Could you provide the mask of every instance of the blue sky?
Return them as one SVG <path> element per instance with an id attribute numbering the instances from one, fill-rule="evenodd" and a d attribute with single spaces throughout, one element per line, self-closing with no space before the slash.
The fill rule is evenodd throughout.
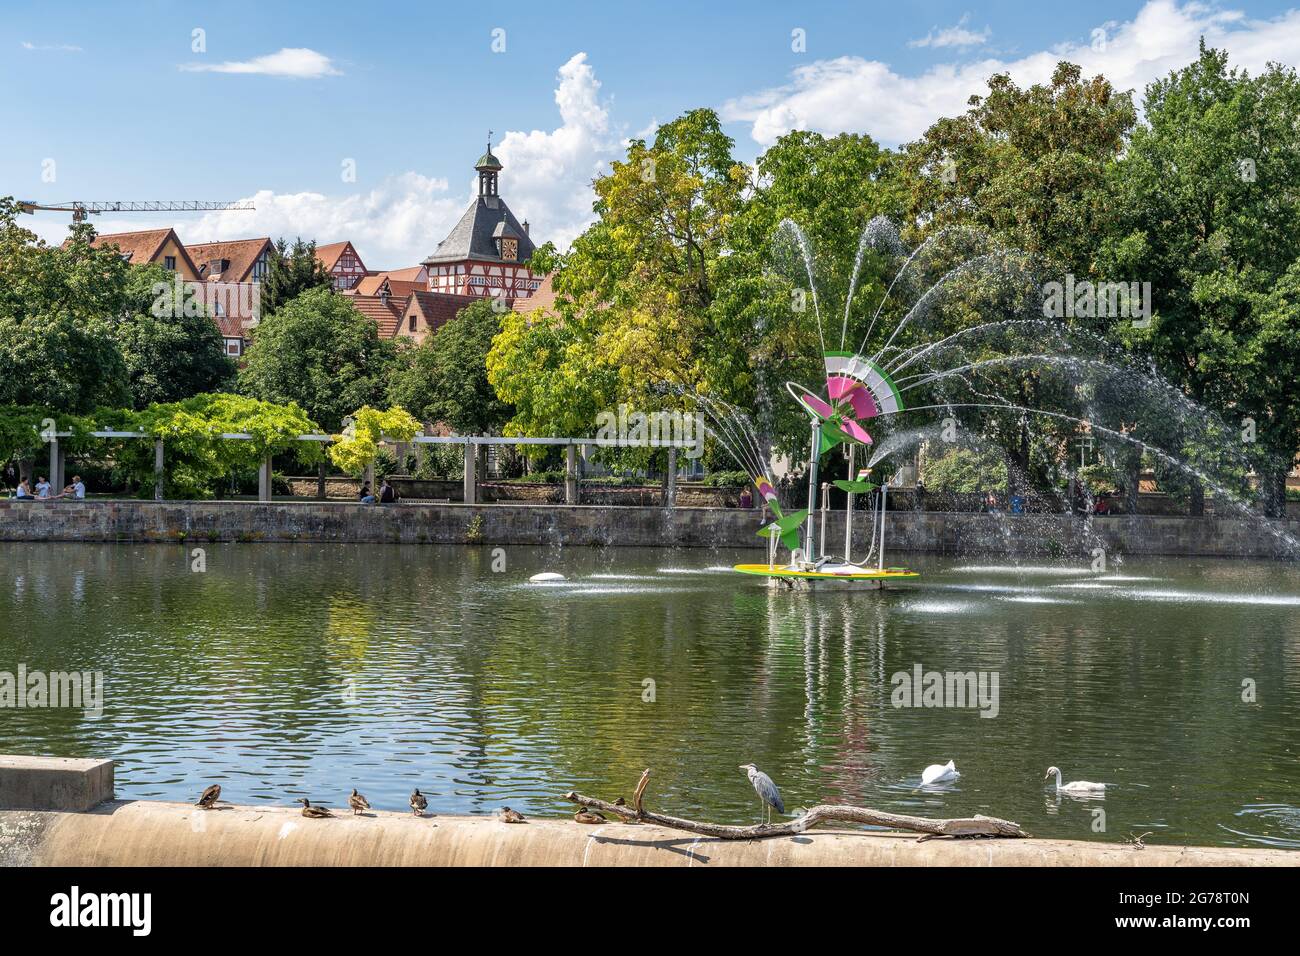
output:
<path id="1" fill-rule="evenodd" d="M 1300 9 L 1267 0 L 1194 5 L 1167 0 L 1062 5 L 1041 3 L 602 3 L 256 2 L 10 2 L 0 23 L 0 193 L 57 202 L 75 199 L 256 199 L 258 212 L 95 221 L 101 231 L 175 224 L 186 241 L 298 232 L 323 242 L 352 238 L 372 267 L 407 266 L 431 251 L 469 200 L 473 165 L 490 127 L 504 163 L 502 194 L 540 239 L 570 240 L 589 218 L 590 181 L 630 137 L 697 105 L 719 109 L 745 161 L 789 128 L 866 132 L 891 145 L 915 136 L 940 115 L 956 112 L 994 70 L 1009 69 L 1022 83 L 1042 79 L 1062 55 L 1135 89 L 1191 58 L 1202 33 L 1247 67 L 1300 58 Z M 51 213 L 27 221 L 49 240 L 61 237 L 65 223 Z M 192 52 L 195 29 L 204 30 L 205 52 Z M 793 50 L 795 29 L 804 30 L 806 47 Z M 343 179 L 347 161 L 355 163 L 355 182 Z"/>

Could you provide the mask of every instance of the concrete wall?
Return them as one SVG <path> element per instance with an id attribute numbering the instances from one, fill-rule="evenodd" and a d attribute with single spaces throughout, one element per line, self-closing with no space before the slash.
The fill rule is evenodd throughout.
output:
<path id="1" fill-rule="evenodd" d="M 722 841 L 641 824 L 610 823 L 593 827 L 566 820 L 535 820 L 522 824 L 504 824 L 490 817 L 425 817 L 386 812 L 319 820 L 302 818 L 299 808 L 236 806 L 206 811 L 184 804 L 139 801 L 107 804 L 88 814 L 0 811 L 0 865 L 95 866 L 416 866 L 507 866 L 511 865 L 590 866 L 1095 866 L 1293 866 L 1300 863 L 1300 853 L 1280 850 L 1163 846 L 1154 843 L 1141 850 L 1115 843 L 1026 839 L 917 841 L 916 835 L 819 828 L 798 836 L 746 841 Z"/>
<path id="2" fill-rule="evenodd" d="M 111 501 L 23 503 L 0 499 L 0 540 L 16 541 L 183 542 L 223 541 L 393 543 L 459 543 L 527 545 L 759 548 L 757 512 L 723 508 L 692 508 L 571 506 L 427 504 L 369 505 L 347 502 L 179 502 Z M 1085 519 L 1057 515 L 1025 516 L 915 512 L 890 512 L 887 556 L 908 551 L 1049 556 L 1088 553 L 1101 546 L 1110 554 L 1160 554 L 1194 556 L 1293 557 L 1286 536 L 1300 534 L 1300 522 L 1245 521 L 1218 517 L 1200 519 L 1152 516 L 1120 516 Z M 828 548 L 842 549 L 843 513 L 833 513 L 827 529 Z M 865 515 L 855 529 L 856 552 L 865 552 L 868 530 Z"/>

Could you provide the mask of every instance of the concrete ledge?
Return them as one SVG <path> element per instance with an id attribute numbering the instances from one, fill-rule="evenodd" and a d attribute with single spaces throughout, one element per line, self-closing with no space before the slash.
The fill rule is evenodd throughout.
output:
<path id="1" fill-rule="evenodd" d="M 719 841 L 645 825 L 610 823 L 592 827 L 565 820 L 535 820 L 514 826 L 489 817 L 443 816 L 416 818 L 409 814 L 373 812 L 359 818 L 343 811 L 336 819 L 303 819 L 298 808 L 241 806 L 205 811 L 186 804 L 139 801 L 107 804 L 88 814 L 0 812 L 0 862 L 24 865 L 75 866 L 693 866 L 1300 866 L 1300 852 L 1265 849 L 1148 846 L 1141 850 L 1115 843 L 1026 839 L 1006 840 L 916 840 L 916 835 L 844 830 L 815 830 L 801 836 L 749 841 Z"/>
<path id="2" fill-rule="evenodd" d="M 726 508 L 609 507 L 596 505 L 434 504 L 364 505 L 352 502 L 92 501 L 20 504 L 0 498 L 0 541 L 168 542 L 201 545 L 207 542 L 308 542 L 694 548 L 762 548 L 758 511 Z M 1004 515 L 903 511 L 890 513 L 887 556 L 906 551 L 1050 556 L 1087 555 L 1100 545 L 1110 554 L 1163 554 L 1202 557 L 1296 558 L 1285 535 L 1300 535 L 1300 521 L 1247 521 L 1222 517 L 1105 516 L 1087 519 L 1065 515 Z M 843 513 L 835 511 L 827 522 L 827 541 L 843 540 Z M 856 548 L 865 550 L 871 533 L 867 520 L 855 522 Z"/>
<path id="3" fill-rule="evenodd" d="M 0 755 L 0 810 L 86 811 L 113 798 L 114 786 L 114 764 L 112 760 Z"/>

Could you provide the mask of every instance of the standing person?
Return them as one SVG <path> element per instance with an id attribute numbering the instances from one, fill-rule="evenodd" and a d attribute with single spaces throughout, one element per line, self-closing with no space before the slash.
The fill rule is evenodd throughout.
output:
<path id="1" fill-rule="evenodd" d="M 39 499 L 47 499 L 51 497 L 52 487 L 45 477 L 41 475 L 35 487 L 36 497 Z"/>
<path id="2" fill-rule="evenodd" d="M 383 503 L 391 504 L 397 501 L 398 496 L 394 488 L 390 483 L 388 479 L 384 478 L 381 483 L 379 501 Z"/>

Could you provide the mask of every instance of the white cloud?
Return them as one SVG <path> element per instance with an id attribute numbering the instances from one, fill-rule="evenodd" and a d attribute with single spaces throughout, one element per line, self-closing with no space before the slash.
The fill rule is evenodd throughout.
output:
<path id="1" fill-rule="evenodd" d="M 65 44 L 34 44 L 29 41 L 22 41 L 21 45 L 23 49 L 30 51 L 41 52 L 83 52 L 81 47 L 75 45 Z"/>
<path id="2" fill-rule="evenodd" d="M 519 219 L 529 219 L 533 241 L 540 243 L 549 240 L 563 250 L 595 219 L 591 209 L 595 196 L 590 184 L 616 154 L 619 142 L 610 134 L 608 106 L 599 99 L 600 85 L 585 53 L 579 52 L 559 68 L 555 99 L 560 115 L 561 125 L 552 130 L 510 131 L 492 148 L 505 167 L 501 180 L 501 194 Z"/>
<path id="3" fill-rule="evenodd" d="M 948 47 L 963 48 L 983 45 L 991 38 L 991 31 L 989 27 L 977 32 L 966 28 L 970 14 L 964 14 L 956 26 L 941 29 L 934 28 L 924 37 L 910 41 L 907 46 L 922 48 L 944 48 Z"/>
<path id="4" fill-rule="evenodd" d="M 967 63 L 936 65 L 917 75 L 901 75 L 882 62 L 850 56 L 818 61 L 795 70 L 788 84 L 727 102 L 722 110 L 725 120 L 751 122 L 751 136 L 765 146 L 792 129 L 863 132 L 891 145 L 915 139 L 939 117 L 964 113 L 968 96 L 985 92 L 988 76 L 1007 71 L 1021 85 L 1048 81 L 1058 60 L 1077 62 L 1087 75 L 1104 74 L 1118 90 L 1134 89 L 1139 98 L 1147 83 L 1196 59 L 1198 39 L 1204 36 L 1208 45 L 1228 49 L 1232 64 L 1256 72 L 1272 61 L 1293 65 L 1300 63 L 1300 10 L 1290 10 L 1270 20 L 1250 19 L 1240 11 L 1217 10 L 1197 2 L 1179 4 L 1173 0 L 1149 0 L 1130 21 L 1100 25 L 1086 41 L 1069 41 L 1010 62 L 990 57 Z"/>
<path id="5" fill-rule="evenodd" d="M 283 48 L 277 52 L 261 56 L 245 61 L 227 61 L 215 64 L 193 63 L 182 64 L 178 69 L 190 72 L 210 72 L 234 74 L 252 74 L 305 79 L 311 79 L 341 74 L 328 56 L 307 48 Z"/>
<path id="6" fill-rule="evenodd" d="M 177 223 L 176 228 L 183 242 L 193 243 L 260 236 L 313 239 L 320 245 L 350 239 L 370 269 L 400 268 L 415 265 L 427 257 L 464 211 L 465 203 L 449 194 L 447 181 L 408 172 L 386 178 L 374 189 L 349 195 L 326 195 L 318 192 L 276 193 L 264 189 L 249 197 L 256 207 L 255 212 L 225 211 L 206 214 L 192 223 Z"/>
<path id="7" fill-rule="evenodd" d="M 194 243 L 261 236 L 314 239 L 321 245 L 346 239 L 353 242 L 369 269 L 388 269 L 416 265 L 429 255 L 460 218 L 477 192 L 476 173 L 467 178 L 465 193 L 453 194 L 446 179 L 433 179 L 412 171 L 388 177 L 371 190 L 347 195 L 328 195 L 319 192 L 277 193 L 264 189 L 246 198 L 254 203 L 255 211 L 221 211 L 173 224 L 183 242 Z M 505 167 L 500 180 L 501 195 L 519 219 L 529 219 L 534 242 L 554 241 L 563 250 L 594 218 L 592 181 L 618 152 L 618 142 L 609 132 L 608 108 L 599 98 L 600 84 L 584 53 L 577 53 L 558 70 L 555 98 L 561 124 L 552 130 L 509 131 L 492 148 Z M 107 233 L 160 228 L 173 223 L 164 215 L 132 220 L 93 220 L 98 232 Z M 54 244 L 66 238 L 67 222 L 49 219 L 25 225 Z M 467 168 L 478 156 L 462 157 Z"/>

